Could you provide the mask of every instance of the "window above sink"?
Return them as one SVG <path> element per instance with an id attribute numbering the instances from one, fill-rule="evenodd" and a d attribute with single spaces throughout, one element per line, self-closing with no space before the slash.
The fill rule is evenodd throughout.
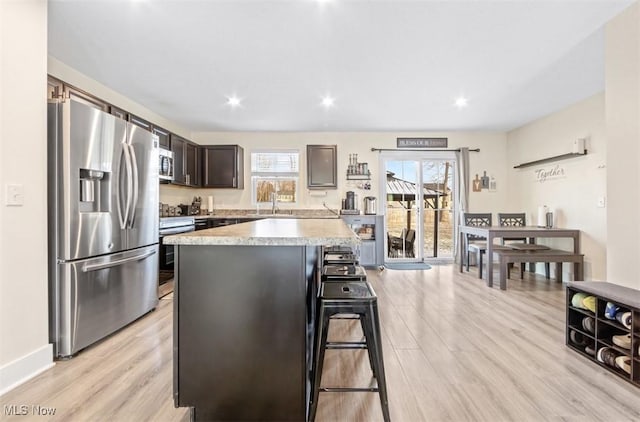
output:
<path id="1" fill-rule="evenodd" d="M 252 203 L 259 209 L 260 206 L 272 205 L 272 209 L 276 209 L 278 203 L 291 204 L 296 204 L 298 200 L 299 162 L 299 150 L 256 150 L 251 152 Z M 275 194 L 275 203 L 273 200 L 272 194 Z"/>

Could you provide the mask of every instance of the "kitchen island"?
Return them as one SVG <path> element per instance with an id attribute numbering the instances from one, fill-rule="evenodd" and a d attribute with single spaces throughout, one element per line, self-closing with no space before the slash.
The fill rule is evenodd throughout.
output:
<path id="1" fill-rule="evenodd" d="M 309 373 L 312 360 L 313 328 L 315 296 L 322 246 L 345 245 L 356 246 L 360 240 L 341 219 L 266 219 L 171 236 L 164 238 L 166 243 L 176 245 L 176 279 L 174 295 L 174 401 L 177 407 L 192 407 L 192 420 L 221 420 L 302 421 L 307 419 L 310 388 Z"/>

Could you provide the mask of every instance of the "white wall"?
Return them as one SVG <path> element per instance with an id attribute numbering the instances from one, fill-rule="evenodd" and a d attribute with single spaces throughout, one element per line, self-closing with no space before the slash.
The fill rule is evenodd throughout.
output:
<path id="1" fill-rule="evenodd" d="M 52 350 L 48 342 L 46 180 L 46 102 L 47 2 L 43 0 L 24 0 L 20 1 L 0 1 L 0 191 L 2 195 L 0 202 L 0 310 L 0 394 L 10 388 L 52 365 Z M 24 205 L 20 207 L 6 206 L 4 193 L 6 184 L 21 184 L 24 191 Z"/>
<path id="2" fill-rule="evenodd" d="M 507 161 L 510 184 L 508 192 L 509 211 L 528 213 L 528 221 L 535 224 L 537 220 L 537 207 L 546 204 L 554 214 L 555 226 L 581 230 L 581 250 L 585 255 L 585 280 L 600 280 L 605 279 L 607 230 L 606 209 L 597 207 L 597 198 L 606 196 L 606 147 L 604 113 L 604 94 L 598 94 L 558 112 L 507 133 Z M 588 155 L 513 170 L 514 165 L 572 152 L 572 142 L 579 138 L 587 138 Z M 560 177 L 552 177 L 541 182 L 535 175 L 538 170 L 551 170 L 555 168 L 560 169 L 565 173 Z M 571 243 L 563 238 L 544 242 L 564 248 L 571 248 Z M 565 265 L 564 272 L 571 272 L 570 266 Z"/>
<path id="3" fill-rule="evenodd" d="M 504 207 L 506 200 L 506 172 L 504 167 L 506 138 L 505 133 L 474 133 L 460 132 L 432 134 L 424 133 L 346 132 L 210 132 L 208 133 L 195 133 L 192 140 L 200 144 L 238 144 L 245 149 L 245 190 L 221 189 L 193 189 L 161 185 L 161 201 L 174 205 L 191 202 L 193 196 L 213 196 L 215 209 L 247 209 L 256 208 L 251 203 L 250 176 L 250 155 L 252 150 L 260 148 L 290 148 L 299 149 L 301 153 L 300 182 L 300 201 L 295 208 L 321 209 L 324 201 L 332 208 L 340 208 L 341 199 L 347 190 L 353 190 L 361 197 L 370 195 L 380 197 L 379 177 L 379 153 L 370 151 L 372 147 L 396 149 L 396 137 L 444 136 L 449 138 L 449 148 L 465 147 L 481 149 L 480 153 L 470 152 L 470 165 L 472 174 L 480 173 L 484 170 L 496 177 L 499 189 L 495 192 L 470 193 L 470 211 L 486 210 L 496 212 Z M 338 144 L 338 190 L 326 190 L 326 196 L 312 196 L 306 189 L 306 144 Z M 350 154 L 357 153 L 359 162 L 367 162 L 372 175 L 370 191 L 358 189 L 357 182 L 346 180 L 346 171 Z"/>
<path id="4" fill-rule="evenodd" d="M 608 197 L 607 226 L 608 227 L 607 274 L 606 279 L 610 282 L 640 289 L 640 280 L 637 267 L 640 260 L 640 224 L 638 224 L 640 212 L 640 173 L 638 169 L 640 161 L 640 5 L 636 3 L 608 23 L 605 30 L 606 62 L 605 74 L 606 88 L 606 123 L 608 142 L 607 179 Z"/>
<path id="5" fill-rule="evenodd" d="M 188 130 L 169 119 L 156 113 L 89 77 L 51 56 L 47 57 L 47 71 L 50 75 L 89 93 L 105 101 L 140 117 L 179 135 L 190 139 L 191 134 Z"/>

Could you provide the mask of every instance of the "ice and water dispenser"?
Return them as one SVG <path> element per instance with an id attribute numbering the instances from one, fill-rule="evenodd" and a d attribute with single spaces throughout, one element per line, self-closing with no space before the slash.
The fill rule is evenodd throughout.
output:
<path id="1" fill-rule="evenodd" d="M 109 177 L 109 173 L 103 171 L 81 168 L 79 171 L 79 208 L 81 212 L 109 212 L 108 202 L 109 194 L 108 190 Z"/>

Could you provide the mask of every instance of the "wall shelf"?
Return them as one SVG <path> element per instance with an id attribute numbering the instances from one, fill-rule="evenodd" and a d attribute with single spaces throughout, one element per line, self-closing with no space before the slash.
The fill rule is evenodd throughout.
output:
<path id="1" fill-rule="evenodd" d="M 371 173 L 366 173 L 368 174 L 347 174 L 346 177 L 347 180 L 370 180 L 371 178 Z"/>
<path id="2" fill-rule="evenodd" d="M 583 153 L 569 153 L 556 156 L 537 160 L 529 162 L 524 163 L 514 166 L 515 169 L 528 167 L 532 166 L 565 159 L 581 156 L 587 155 L 587 150 L 585 149 Z"/>

